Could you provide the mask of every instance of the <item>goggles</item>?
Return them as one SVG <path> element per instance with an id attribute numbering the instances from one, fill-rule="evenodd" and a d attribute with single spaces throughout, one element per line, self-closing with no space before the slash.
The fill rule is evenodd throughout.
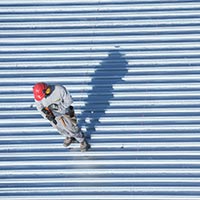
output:
<path id="1" fill-rule="evenodd" d="M 49 86 L 47 89 L 43 90 L 43 92 L 45 95 L 49 95 L 51 92 L 51 88 Z"/>

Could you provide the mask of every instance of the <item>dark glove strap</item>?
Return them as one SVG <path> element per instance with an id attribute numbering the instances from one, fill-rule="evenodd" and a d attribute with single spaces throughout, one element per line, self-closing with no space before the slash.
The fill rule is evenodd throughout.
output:
<path id="1" fill-rule="evenodd" d="M 48 110 L 44 107 L 41 111 L 46 115 L 50 114 L 49 110 Z"/>
<path id="2" fill-rule="evenodd" d="M 71 118 L 75 117 L 75 114 L 73 106 L 69 106 L 68 109 L 68 113 Z"/>

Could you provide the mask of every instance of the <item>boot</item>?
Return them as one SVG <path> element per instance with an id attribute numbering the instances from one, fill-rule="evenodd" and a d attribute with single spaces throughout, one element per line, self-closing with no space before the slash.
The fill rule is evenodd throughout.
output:
<path id="1" fill-rule="evenodd" d="M 84 141 L 80 143 L 80 148 L 81 152 L 84 152 L 89 151 L 87 150 L 91 147 L 89 143 L 85 140 Z"/>
<path id="2" fill-rule="evenodd" d="M 65 146 L 63 147 L 68 147 L 70 144 L 75 142 L 76 141 L 75 138 L 70 137 L 66 137 L 63 144 Z"/>

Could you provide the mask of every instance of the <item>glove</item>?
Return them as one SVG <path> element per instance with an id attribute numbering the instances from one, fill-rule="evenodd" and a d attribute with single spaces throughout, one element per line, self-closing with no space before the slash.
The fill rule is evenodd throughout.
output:
<path id="1" fill-rule="evenodd" d="M 46 115 L 46 117 L 49 121 L 53 121 L 55 118 L 56 117 L 52 114 L 50 113 Z"/>
<path id="2" fill-rule="evenodd" d="M 69 106 L 68 108 L 68 112 L 65 114 L 70 117 L 69 118 L 71 121 L 73 125 L 77 125 L 77 118 L 76 118 L 73 106 Z"/>
<path id="3" fill-rule="evenodd" d="M 75 117 L 75 114 L 73 106 L 69 106 L 68 109 L 68 113 L 71 118 Z"/>
<path id="4" fill-rule="evenodd" d="M 50 110 L 46 107 L 44 107 L 41 111 L 46 115 L 48 115 L 50 112 Z"/>
<path id="5" fill-rule="evenodd" d="M 57 120 L 56 122 L 55 117 L 53 113 L 49 108 L 46 107 L 42 109 L 42 111 L 46 116 L 46 118 L 50 121 L 52 121 L 56 126 L 57 122 Z"/>

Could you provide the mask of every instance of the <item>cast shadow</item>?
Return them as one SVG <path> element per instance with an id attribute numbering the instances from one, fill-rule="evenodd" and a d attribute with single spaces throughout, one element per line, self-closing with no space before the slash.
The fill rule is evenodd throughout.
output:
<path id="1" fill-rule="evenodd" d="M 113 91 L 114 93 L 113 85 L 124 81 L 121 79 L 126 75 L 128 71 L 127 66 L 128 68 L 128 63 L 118 48 L 117 48 L 113 50 L 111 50 L 108 54 L 108 55 L 100 64 L 100 65 L 95 68 L 96 70 L 93 76 L 92 81 L 88 84 L 92 86 L 92 90 L 90 91 L 86 100 L 86 103 L 82 113 L 79 118 L 80 120 L 79 122 L 82 127 L 86 127 L 86 134 L 87 136 L 91 136 L 91 134 L 96 132 L 96 127 L 100 125 L 101 124 L 99 120 L 104 116 L 106 115 L 106 110 L 109 109 L 110 105 L 110 101 L 114 98 Z"/>

